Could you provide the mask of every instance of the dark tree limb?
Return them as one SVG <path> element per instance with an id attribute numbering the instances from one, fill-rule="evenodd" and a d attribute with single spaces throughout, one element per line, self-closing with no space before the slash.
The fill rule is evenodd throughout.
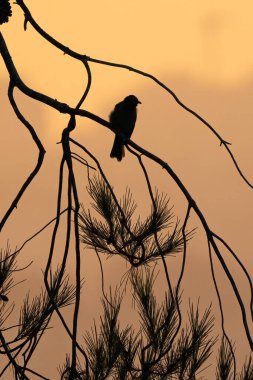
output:
<path id="1" fill-rule="evenodd" d="M 37 163 L 35 167 L 26 180 L 23 184 L 21 188 L 7 211 L 0 222 L 0 232 L 8 219 L 14 210 L 17 206 L 24 193 L 38 173 L 43 163 L 44 156 L 45 154 L 45 150 L 39 138 L 31 124 L 28 122 L 19 110 L 13 95 L 14 85 L 12 81 L 10 83 L 8 93 L 9 99 L 13 109 L 17 117 L 28 130 L 39 151 Z"/>

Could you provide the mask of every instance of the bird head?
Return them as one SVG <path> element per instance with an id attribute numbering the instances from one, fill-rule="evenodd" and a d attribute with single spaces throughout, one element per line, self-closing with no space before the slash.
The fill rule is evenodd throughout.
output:
<path id="1" fill-rule="evenodd" d="M 124 100 L 125 103 L 130 106 L 135 107 L 138 105 L 136 104 L 141 104 L 141 103 L 136 96 L 132 95 L 128 95 L 130 96 L 127 96 Z"/>

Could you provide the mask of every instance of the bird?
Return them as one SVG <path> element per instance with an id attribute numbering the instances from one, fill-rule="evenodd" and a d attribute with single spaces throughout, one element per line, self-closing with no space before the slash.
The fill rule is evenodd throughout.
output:
<path id="1" fill-rule="evenodd" d="M 126 97 L 125 96 L 124 100 L 116 104 L 114 109 L 109 116 L 109 120 L 111 124 L 113 130 L 121 132 L 128 138 L 130 138 L 134 129 L 136 121 L 137 115 L 137 105 L 141 103 L 135 95 L 130 95 Z M 112 158 L 116 158 L 120 162 L 125 155 L 124 150 L 124 139 L 120 136 L 116 134 L 110 156 Z"/>

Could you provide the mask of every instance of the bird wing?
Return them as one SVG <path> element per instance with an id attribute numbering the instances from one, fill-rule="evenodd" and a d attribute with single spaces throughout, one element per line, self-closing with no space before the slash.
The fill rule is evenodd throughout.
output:
<path id="1" fill-rule="evenodd" d="M 111 114 L 110 113 L 109 119 L 111 123 L 114 127 L 118 129 L 128 137 L 130 137 L 134 129 L 135 124 L 137 115 L 136 108 L 134 109 L 130 109 L 126 106 L 124 102 L 119 102 L 115 107 Z"/>
<path id="2" fill-rule="evenodd" d="M 117 104 L 116 105 L 114 109 L 111 113 L 109 117 L 110 122 L 115 125 L 117 124 L 121 124 L 122 120 L 122 116 L 124 112 L 124 106 L 122 102 L 121 102 Z"/>

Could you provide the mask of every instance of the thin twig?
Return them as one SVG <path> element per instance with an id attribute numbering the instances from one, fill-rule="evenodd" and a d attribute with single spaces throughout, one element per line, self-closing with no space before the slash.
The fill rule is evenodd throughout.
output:
<path id="1" fill-rule="evenodd" d="M 253 286 L 251 278 L 245 266 L 244 265 L 235 253 L 231 248 L 225 241 L 225 240 L 221 238 L 221 237 L 214 233 L 212 233 L 214 237 L 222 243 L 228 250 L 229 251 L 240 266 L 242 269 L 248 281 L 251 293 L 251 304 L 250 302 L 251 315 L 252 321 L 253 319 Z"/>
<path id="2" fill-rule="evenodd" d="M 235 380 L 236 372 L 236 361 L 232 344 L 226 332 L 225 327 L 224 315 L 223 310 L 221 298 L 218 286 L 215 275 L 213 260 L 212 255 L 212 251 L 209 239 L 207 238 L 208 247 L 209 253 L 210 265 L 211 269 L 211 273 L 216 293 L 218 301 L 221 319 L 221 326 L 223 335 L 228 343 L 233 359 L 233 364 L 234 368 L 233 375 L 234 380 Z"/>
<path id="3" fill-rule="evenodd" d="M 98 259 L 100 267 L 101 275 L 101 284 L 103 296 L 109 305 L 113 308 L 114 308 L 114 306 L 108 299 L 105 293 L 104 284 L 104 274 L 102 262 L 96 247 L 94 247 L 96 255 Z"/>
<path id="4" fill-rule="evenodd" d="M 90 169 L 95 170 L 97 169 L 87 163 L 87 161 L 82 157 L 76 153 L 74 152 L 71 153 L 72 158 L 73 158 L 79 162 L 83 165 L 89 168 Z"/>
<path id="5" fill-rule="evenodd" d="M 22 244 L 21 246 L 8 256 L 8 258 L 14 255 L 15 255 L 21 251 L 27 243 L 34 239 L 37 236 L 49 226 L 52 222 L 56 220 L 57 217 L 55 217 L 52 219 L 45 225 L 41 228 L 39 230 L 26 240 Z M 69 209 L 67 208 L 60 212 L 60 216 L 61 215 L 67 211 Z M 1 262 L 0 260 L 0 264 L 4 261 L 6 260 L 2 260 Z"/>

